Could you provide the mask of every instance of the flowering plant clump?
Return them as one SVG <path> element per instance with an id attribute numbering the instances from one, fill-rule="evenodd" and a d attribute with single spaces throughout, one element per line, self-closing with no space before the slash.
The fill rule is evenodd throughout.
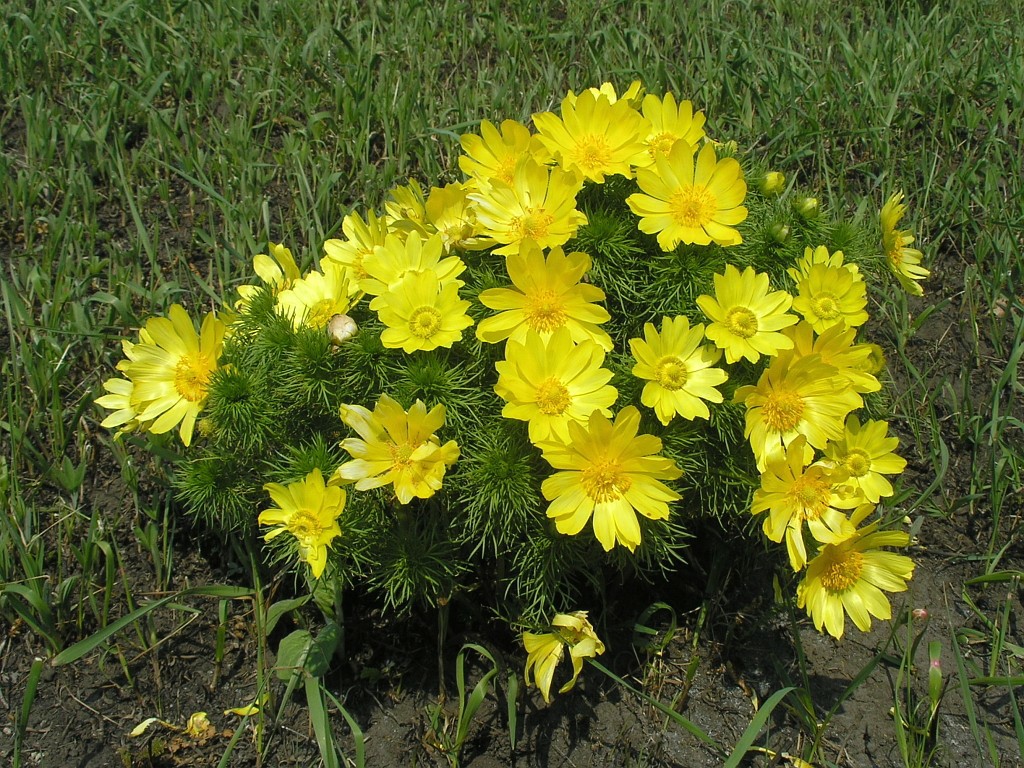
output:
<path id="1" fill-rule="evenodd" d="M 176 470 L 176 486 L 187 511 L 225 534 L 262 532 L 270 559 L 307 577 L 312 590 L 323 584 L 370 589 L 394 610 L 446 600 L 472 585 L 482 599 L 520 627 L 554 626 L 553 634 L 524 634 L 533 676 L 548 699 L 553 667 L 566 646 L 576 662 L 603 649 L 584 613 L 559 614 L 612 573 L 673 571 L 698 517 L 714 517 L 740 528 L 755 515 L 770 542 L 785 543 L 788 565 L 801 578 L 796 597 L 818 628 L 841 637 L 847 614 L 861 630 L 891 615 L 886 593 L 904 590 L 914 563 L 883 548 L 906 546 L 907 534 L 887 529 L 877 511 L 905 464 L 878 411 L 884 357 L 864 336 L 869 294 L 888 277 L 915 295 L 927 273 L 910 231 L 896 228 L 907 212 L 901 192 L 886 201 L 876 224 L 834 220 L 817 198 L 788 189 L 784 175 L 730 142 L 713 141 L 705 115 L 673 94 L 646 94 L 636 82 L 620 98 L 609 84 L 567 95 L 558 111 L 535 114 L 530 127 L 509 119 L 461 137 L 463 180 L 427 188 L 414 181 L 393 190 L 381 210 L 352 211 L 314 258 L 299 259 L 275 242 L 252 262 L 257 278 L 197 325 L 178 304 L 139 331 L 98 403 L 112 411 L 103 425 L 159 435 L 177 427 L 185 450 Z"/>

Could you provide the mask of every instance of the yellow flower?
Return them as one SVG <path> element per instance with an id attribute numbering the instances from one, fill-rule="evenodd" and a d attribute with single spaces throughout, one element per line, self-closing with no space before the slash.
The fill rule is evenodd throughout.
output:
<path id="1" fill-rule="evenodd" d="M 909 557 L 882 550 L 881 547 L 906 546 L 910 540 L 908 534 L 901 531 L 877 531 L 878 523 L 873 523 L 854 531 L 836 542 L 825 544 L 809 563 L 804 577 L 798 589 L 798 607 L 805 608 L 818 631 L 824 629 L 835 638 L 842 638 L 845 626 L 845 613 L 849 615 L 859 630 L 867 632 L 871 626 L 871 617 L 886 620 L 891 619 L 891 607 L 883 592 L 901 592 L 907 589 L 906 582 L 912 578 L 915 565 Z M 858 508 L 852 518 L 852 525 L 856 526 L 875 509 L 871 503 Z"/>
<path id="2" fill-rule="evenodd" d="M 388 235 L 383 245 L 378 247 L 362 261 L 366 277 L 359 281 L 360 290 L 376 297 L 369 305 L 371 309 L 377 310 L 385 303 L 381 296 L 398 287 L 404 277 L 410 274 L 434 274 L 442 287 L 452 281 L 465 270 L 466 266 L 458 257 L 453 256 L 442 259 L 444 248 L 442 238 L 437 235 L 425 238 L 418 232 L 410 232 L 404 241 L 395 235 Z M 457 280 L 457 286 L 461 287 L 463 283 Z"/>
<path id="3" fill-rule="evenodd" d="M 710 417 L 709 410 L 704 401 L 719 403 L 723 401 L 721 393 L 715 388 L 726 381 L 727 375 L 723 369 L 712 367 L 722 353 L 709 345 L 701 345 L 704 338 L 704 325 L 699 324 L 691 328 L 685 315 L 673 318 L 663 317 L 660 336 L 653 323 L 646 323 L 644 327 L 644 339 L 634 338 L 629 341 L 633 356 L 637 362 L 632 371 L 633 375 L 648 381 L 642 392 L 641 403 L 654 408 L 660 422 L 666 426 L 676 414 L 688 420 Z"/>
<path id="4" fill-rule="evenodd" d="M 745 197 L 746 187 L 739 163 L 733 158 L 716 159 L 715 150 L 709 142 L 705 144 L 695 159 L 693 147 L 683 139 L 675 143 L 667 156 L 658 155 L 652 168 L 637 168 L 636 175 L 638 185 L 644 194 L 634 193 L 626 200 L 632 212 L 640 217 L 639 229 L 648 234 L 657 234 L 659 246 L 665 251 L 671 251 L 680 243 L 707 245 L 714 242 L 722 246 L 738 245 L 743 241 L 736 226 L 747 218 L 747 209 L 741 205 Z"/>
<path id="5" fill-rule="evenodd" d="M 331 239 L 324 242 L 325 260 L 332 260 L 349 269 L 354 286 L 358 286 L 358 281 L 367 276 L 362 266 L 365 258 L 373 254 L 376 247 L 384 245 L 388 230 L 385 218 L 379 218 L 372 210 L 367 212 L 366 222 L 355 211 L 343 219 L 342 228 L 347 240 Z"/>
<path id="6" fill-rule="evenodd" d="M 747 406 L 744 436 L 749 438 L 759 471 L 764 471 L 769 460 L 801 435 L 805 436 L 809 453 L 811 447 L 823 450 L 829 441 L 839 439 L 843 436 L 845 419 L 850 412 L 862 406 L 861 398 L 837 372 L 835 367 L 823 364 L 817 355 L 810 355 L 791 362 L 777 357 L 761 375 L 756 386 L 747 385 L 736 390 L 735 399 Z"/>
<path id="7" fill-rule="evenodd" d="M 698 144 L 705 135 L 704 126 L 706 118 L 703 112 L 694 113 L 692 104 L 688 99 L 677 104 L 672 93 L 666 93 L 662 100 L 652 94 L 645 96 L 642 105 L 642 114 L 651 122 L 651 131 L 645 140 L 648 156 L 645 166 L 653 165 L 659 156 L 667 158 L 676 141 L 683 139 L 694 152 Z"/>
<path id="8" fill-rule="evenodd" d="M 414 498 L 428 498 L 441 488 L 447 466 L 454 464 L 460 454 L 454 440 L 441 445 L 435 433 L 445 422 L 445 407 L 439 404 L 427 412 L 424 402 L 417 400 L 407 413 L 398 403 L 386 395 L 382 395 L 373 412 L 359 405 L 342 405 L 339 412 L 342 421 L 356 431 L 362 439 L 346 438 L 340 445 L 355 459 L 339 467 L 334 477 L 343 482 L 355 482 L 356 489 L 365 490 L 392 484 L 400 504 L 407 504 Z"/>
<path id="9" fill-rule="evenodd" d="M 831 468 L 820 462 L 806 466 L 806 439 L 801 434 L 783 452 L 770 459 L 761 475 L 761 488 L 755 491 L 751 511 L 755 515 L 768 509 L 769 513 L 763 523 L 764 534 L 772 541 L 779 543 L 785 538 L 790 564 L 794 571 L 799 571 L 807 564 L 807 553 L 804 538 L 804 522 L 815 540 L 824 543 L 831 542 L 853 530 L 847 518 L 839 509 L 850 509 L 862 502 L 862 496 L 843 484 L 847 477 L 845 470 Z"/>
<path id="10" fill-rule="evenodd" d="M 470 303 L 459 298 L 457 280 L 442 284 L 434 272 L 412 272 L 404 276 L 397 285 L 374 300 L 381 322 L 388 326 L 379 336 L 385 348 L 400 348 L 405 352 L 426 351 L 441 347 L 449 348 L 462 338 L 462 331 L 474 323 L 466 313 Z"/>
<path id="11" fill-rule="evenodd" d="M 891 496 L 895 491 L 885 474 L 893 475 L 902 473 L 906 466 L 906 460 L 892 452 L 899 444 L 898 437 L 887 437 L 888 425 L 885 421 L 868 420 L 862 425 L 856 415 L 851 415 L 847 420 L 843 437 L 828 444 L 825 449 L 826 458 L 849 473 L 849 483 L 860 490 L 869 503 L 878 503 L 881 497 Z"/>
<path id="12" fill-rule="evenodd" d="M 254 257 L 253 264 L 254 270 L 263 283 L 272 287 L 276 293 L 289 288 L 300 276 L 299 269 L 290 250 L 282 244 L 276 244 L 271 241 L 270 246 L 271 257 L 265 254 L 259 254 Z M 240 309 L 246 308 L 259 289 L 255 286 L 245 285 L 238 288 L 240 298 L 235 306 Z"/>
<path id="13" fill-rule="evenodd" d="M 493 252 L 506 255 L 518 253 L 524 241 L 533 241 L 542 248 L 560 246 L 575 235 L 578 227 L 587 223 L 586 215 L 576 209 L 576 196 L 582 187 L 582 179 L 577 174 L 565 171 L 557 167 L 548 168 L 527 157 L 516 166 L 511 184 L 496 179 L 486 188 L 468 196 L 475 203 L 479 234 L 490 238 L 502 246 Z"/>
<path id="14" fill-rule="evenodd" d="M 762 355 L 776 356 L 780 350 L 792 348 L 794 342 L 778 331 L 798 322 L 798 317 L 787 313 L 793 298 L 785 291 L 770 292 L 769 276 L 748 266 L 742 273 L 733 265 L 727 263 L 724 275 L 714 275 L 715 297 L 702 295 L 697 298 L 697 304 L 712 321 L 706 331 L 707 338 L 725 351 L 726 362 L 733 363 L 742 358 L 755 363 Z"/>
<path id="15" fill-rule="evenodd" d="M 268 483 L 263 486 L 277 506 L 261 512 L 258 519 L 259 524 L 277 526 L 264 535 L 266 542 L 286 532 L 294 537 L 298 545 L 299 558 L 309 565 L 314 578 L 319 578 L 323 572 L 327 561 L 327 549 L 333 539 L 341 534 L 338 519 L 344 508 L 347 494 L 341 487 L 326 485 L 319 469 L 314 469 L 304 480 L 286 485 Z"/>
<path id="16" fill-rule="evenodd" d="M 798 295 L 793 300 L 793 308 L 800 313 L 816 332 L 821 333 L 830 327 L 838 325 L 855 328 L 865 323 L 869 317 L 865 309 L 867 302 L 866 286 L 859 274 L 844 266 L 835 267 L 815 263 L 798 283 Z"/>
<path id="17" fill-rule="evenodd" d="M 425 195 L 421 186 L 416 180 L 410 179 L 407 185 L 394 188 L 389 194 L 389 198 L 385 203 L 385 219 L 389 228 L 407 229 L 414 228 L 423 228 L 426 224 Z"/>
<path id="18" fill-rule="evenodd" d="M 145 431 L 160 434 L 179 426 L 179 434 L 184 444 L 189 447 L 197 418 L 206 400 L 210 378 L 217 367 L 226 327 L 214 313 L 207 314 L 198 335 L 192 320 L 179 304 L 170 306 L 168 317 L 151 318 L 140 332 L 140 342 L 124 344 L 126 359 L 117 366 L 126 376 L 125 380 L 110 379 L 104 386 L 111 394 L 100 398 L 97 402 L 102 406 L 116 408 L 115 413 L 102 422 L 102 426 L 136 425 Z"/>
<path id="19" fill-rule="evenodd" d="M 290 288 L 277 295 L 276 312 L 291 320 L 294 328 L 298 329 L 304 326 L 317 329 L 326 327 L 333 316 L 340 314 L 347 314 L 352 305 L 352 282 L 350 270 L 336 261 L 325 259 L 322 265 L 322 272 L 312 271 L 301 279 L 294 282 Z"/>
<path id="20" fill-rule="evenodd" d="M 471 188 L 467 185 L 452 183 L 442 188 L 433 187 L 425 203 L 425 213 L 429 232 L 437 234 L 442 240 L 446 251 L 456 248 L 463 249 L 480 249 L 488 246 L 489 242 L 476 236 L 476 217 L 474 207 L 468 196 Z"/>
<path id="21" fill-rule="evenodd" d="M 640 80 L 634 80 L 622 95 L 618 96 L 614 85 L 609 82 L 604 82 L 598 87 L 591 87 L 586 90 L 596 97 L 604 95 L 612 105 L 621 100 L 630 104 L 633 108 L 638 108 L 644 93 L 644 88 Z M 571 104 L 575 104 L 577 96 L 573 91 L 569 89 L 566 99 Z"/>
<path id="22" fill-rule="evenodd" d="M 466 186 L 474 190 L 489 186 L 493 180 L 511 187 L 514 183 L 515 170 L 521 160 L 530 156 L 542 165 L 552 160 L 550 154 L 530 132 L 527 127 L 514 120 L 504 120 L 499 131 L 490 121 L 482 120 L 480 127 L 480 135 L 464 134 L 459 138 L 464 154 L 459 157 L 459 167 L 470 179 Z"/>
<path id="23" fill-rule="evenodd" d="M 610 551 L 618 542 L 633 552 L 642 539 L 636 512 L 655 520 L 668 518 L 668 502 L 679 500 L 681 496 L 659 481 L 679 478 L 681 472 L 671 459 L 653 455 L 662 449 L 661 440 L 651 435 L 637 435 L 640 419 L 639 411 L 631 406 L 622 410 L 613 423 L 598 411 L 592 413 L 586 426 L 573 422 L 568 423 L 570 440 L 566 442 L 550 442 L 543 445 L 544 457 L 558 472 L 542 482 L 542 494 L 550 503 L 546 516 L 555 519 L 559 533 L 575 535 L 593 518 L 593 532 L 605 551 Z"/>
<path id="24" fill-rule="evenodd" d="M 880 371 L 877 360 L 882 350 L 875 344 L 855 344 L 856 330 L 837 325 L 825 330 L 820 336 L 816 336 L 810 324 L 804 320 L 796 325 L 784 330 L 784 334 L 793 341 L 793 349 L 780 353 L 779 357 L 790 363 L 807 356 L 817 355 L 822 363 L 835 367 L 838 375 L 847 381 L 855 392 L 862 394 L 881 390 L 881 384 L 874 374 Z"/>
<path id="25" fill-rule="evenodd" d="M 821 265 L 838 268 L 843 267 L 851 271 L 858 277 L 854 279 L 862 279 L 857 265 L 853 263 L 844 263 L 844 255 L 841 250 L 830 254 L 826 246 L 819 246 L 813 249 L 806 246 L 804 255 L 796 263 L 795 267 L 787 269 L 788 274 L 796 284 L 806 278 L 815 265 Z"/>
<path id="26" fill-rule="evenodd" d="M 631 166 L 645 163 L 645 147 L 643 143 L 650 130 L 650 124 L 626 101 L 611 103 L 604 94 L 596 95 L 588 89 L 574 99 L 566 98 L 561 104 L 561 117 L 549 112 L 533 114 L 533 122 L 537 129 L 539 139 L 565 170 L 578 172 L 588 179 L 603 184 L 605 175 L 620 175 L 631 178 Z"/>
<path id="27" fill-rule="evenodd" d="M 527 685 L 536 684 L 546 703 L 550 703 L 550 690 L 555 669 L 568 646 L 573 667 L 573 677 L 559 689 L 559 693 L 565 693 L 573 688 L 581 671 L 584 658 L 591 658 L 604 653 L 605 648 L 588 619 L 586 611 L 578 611 L 568 614 L 556 614 L 552 622 L 552 631 L 542 634 L 523 632 L 523 643 L 528 655 L 524 675 Z"/>
<path id="28" fill-rule="evenodd" d="M 892 195 L 884 205 L 880 213 L 883 249 L 891 269 L 896 275 L 901 285 L 907 293 L 917 296 L 923 295 L 923 289 L 918 282 L 927 278 L 931 272 L 920 265 L 924 254 L 919 250 L 907 247 L 914 243 L 914 236 L 910 231 L 897 229 L 897 225 L 906 213 L 906 207 L 902 202 L 904 195 L 901 191 Z"/>
<path id="29" fill-rule="evenodd" d="M 487 307 L 501 311 L 496 315 L 481 321 L 477 329 L 477 338 L 488 343 L 497 343 L 507 338 L 522 343 L 530 329 L 546 338 L 560 327 L 568 327 L 574 342 L 592 339 L 608 352 L 613 348 L 610 336 L 597 325 L 610 319 L 609 312 L 593 302 L 603 301 L 606 295 L 599 287 L 579 281 L 591 267 L 591 258 L 583 252 L 565 253 L 558 247 L 553 248 L 545 259 L 540 247 L 530 242 L 522 251 L 507 258 L 506 265 L 514 288 L 486 289 L 479 294 L 479 300 Z"/>
<path id="30" fill-rule="evenodd" d="M 530 440 L 536 443 L 547 440 L 553 435 L 564 442 L 569 440 L 567 423 L 572 420 L 583 424 L 596 409 L 607 417 L 617 397 L 617 390 L 608 384 L 613 372 L 601 367 L 606 354 L 596 343 L 588 339 L 574 345 L 569 329 L 563 326 L 545 339 L 530 330 L 522 343 L 510 340 L 506 346 L 506 360 L 496 364 L 499 377 L 494 389 L 507 403 L 501 412 L 504 417 L 529 422 Z"/>

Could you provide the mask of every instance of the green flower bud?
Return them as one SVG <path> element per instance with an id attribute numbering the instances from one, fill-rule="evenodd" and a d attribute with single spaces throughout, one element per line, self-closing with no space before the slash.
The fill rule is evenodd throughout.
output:
<path id="1" fill-rule="evenodd" d="M 776 223 L 770 227 L 769 231 L 773 240 L 780 245 L 785 245 L 789 239 L 792 231 L 788 225 L 781 223 Z"/>
<path id="2" fill-rule="evenodd" d="M 783 173 L 776 171 L 772 171 L 765 174 L 760 180 L 758 186 L 761 193 L 766 196 L 777 196 L 781 195 L 785 188 L 786 179 Z"/>
<path id="3" fill-rule="evenodd" d="M 794 209 L 800 216 L 806 220 L 816 219 L 819 214 L 819 202 L 817 198 L 813 197 L 800 197 L 793 200 L 793 205 Z"/>

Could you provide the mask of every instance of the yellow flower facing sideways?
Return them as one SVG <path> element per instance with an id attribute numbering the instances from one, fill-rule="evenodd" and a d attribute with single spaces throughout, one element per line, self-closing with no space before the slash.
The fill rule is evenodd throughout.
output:
<path id="1" fill-rule="evenodd" d="M 537 129 L 539 139 L 565 170 L 578 172 L 587 179 L 603 184 L 605 175 L 620 175 L 631 178 L 632 167 L 646 163 L 646 149 L 644 142 L 650 131 L 650 123 L 626 101 L 620 100 L 611 103 L 605 95 L 587 90 L 574 99 L 566 98 L 561 105 L 561 117 L 549 112 L 533 114 L 533 122 Z"/>
<path id="2" fill-rule="evenodd" d="M 762 355 L 773 356 L 793 346 L 793 341 L 779 331 L 798 322 L 798 317 L 787 312 L 792 304 L 792 296 L 784 291 L 771 291 L 768 274 L 758 273 L 751 267 L 745 268 L 742 273 L 733 265 L 727 263 L 724 275 L 714 274 L 715 296 L 701 295 L 696 300 L 699 307 L 712 322 L 705 331 L 706 337 L 724 351 L 727 363 L 734 363 L 743 358 L 755 364 Z"/>
<path id="3" fill-rule="evenodd" d="M 930 275 L 930 271 L 921 266 L 923 255 L 920 250 L 909 247 L 916 240 L 910 230 L 901 230 L 896 227 L 906 212 L 906 206 L 902 202 L 904 195 L 901 190 L 891 196 L 880 211 L 880 220 L 883 248 L 890 268 L 897 277 L 904 290 L 911 295 L 919 296 L 923 295 L 923 289 L 919 283 Z"/>
<path id="4" fill-rule="evenodd" d="M 806 246 L 804 256 L 797 260 L 795 267 L 786 269 L 788 274 L 796 284 L 805 279 L 815 265 L 838 268 L 843 267 L 851 271 L 862 280 L 858 266 L 851 262 L 844 262 L 845 257 L 842 251 L 830 253 L 826 246 L 819 246 L 813 249 Z"/>
<path id="5" fill-rule="evenodd" d="M 748 211 L 742 204 L 746 195 L 746 187 L 740 165 L 734 158 L 716 159 L 714 147 L 706 142 L 695 158 L 693 147 L 684 140 L 678 140 L 666 156 L 658 155 L 650 168 L 637 168 L 636 179 L 642 192 L 630 195 L 626 202 L 633 213 L 640 217 L 639 228 L 644 233 L 657 235 L 659 246 L 665 251 L 673 251 L 679 243 L 707 245 L 713 242 L 725 247 L 741 244 L 742 238 L 735 226 L 746 219 Z"/>
<path id="6" fill-rule="evenodd" d="M 521 160 L 529 157 L 544 165 L 552 160 L 551 154 L 528 129 L 525 125 L 513 120 L 506 120 L 501 123 L 500 130 L 488 120 L 482 120 L 480 127 L 480 135 L 466 133 L 459 138 L 464 154 L 459 157 L 459 167 L 469 178 L 465 185 L 471 192 L 489 186 L 493 180 L 512 187 L 516 169 Z"/>
<path id="7" fill-rule="evenodd" d="M 786 329 L 782 333 L 793 341 L 793 348 L 779 354 L 780 361 L 790 364 L 803 357 L 814 355 L 824 364 L 834 367 L 838 376 L 847 381 L 854 391 L 861 394 L 879 391 L 882 385 L 875 375 L 884 367 L 884 357 L 879 364 L 881 352 L 877 345 L 855 343 L 857 331 L 840 325 L 832 326 L 817 336 L 808 322 L 803 321 Z"/>
<path id="8" fill-rule="evenodd" d="M 277 293 L 288 288 L 300 278 L 300 271 L 290 250 L 282 244 L 276 244 L 272 242 L 269 245 L 270 254 L 257 254 L 253 260 L 254 271 L 264 284 L 270 286 Z M 243 309 L 248 306 L 252 298 L 259 290 L 258 286 L 246 285 L 238 287 L 239 299 L 235 306 L 239 309 Z"/>
<path id="9" fill-rule="evenodd" d="M 676 414 L 686 419 L 708 418 L 710 413 L 705 401 L 719 403 L 723 401 L 722 395 L 715 387 L 725 382 L 728 377 L 725 371 L 713 366 L 721 356 L 721 351 L 704 343 L 704 325 L 699 324 L 691 328 L 685 315 L 673 318 L 663 317 L 660 335 L 653 324 L 647 322 L 644 327 L 644 339 L 634 338 L 629 341 L 633 356 L 637 363 L 632 370 L 634 376 L 647 380 L 641 395 L 641 402 L 646 406 L 654 408 L 660 422 L 666 426 Z"/>
<path id="10" fill-rule="evenodd" d="M 552 630 L 546 633 L 523 632 L 523 643 L 528 655 L 524 675 L 527 686 L 536 684 L 546 703 L 550 703 L 550 691 L 555 669 L 563 657 L 565 649 L 569 649 L 573 670 L 572 678 L 558 690 L 564 694 L 573 688 L 582 670 L 583 659 L 592 658 L 604 653 L 605 647 L 588 620 L 586 611 L 578 611 L 568 614 L 556 614 L 552 621 Z"/>
<path id="11" fill-rule="evenodd" d="M 530 330 L 522 343 L 509 340 L 506 346 L 506 359 L 495 364 L 499 377 L 494 389 L 506 402 L 502 412 L 503 417 L 528 421 L 530 440 L 535 443 L 547 440 L 553 435 L 564 442 L 569 439 L 567 423 L 572 420 L 583 424 L 596 409 L 606 416 L 611 416 L 610 407 L 616 402 L 617 390 L 608 384 L 613 372 L 602 367 L 606 352 L 589 338 L 575 345 L 567 327 L 556 330 L 547 340 Z"/>
<path id="12" fill-rule="evenodd" d="M 679 139 L 684 140 L 694 152 L 698 144 L 705 136 L 704 128 L 706 117 L 703 112 L 694 113 L 692 103 L 687 100 L 677 103 L 672 93 L 667 93 L 660 99 L 652 94 L 645 96 L 642 105 L 642 113 L 651 125 L 651 130 L 645 141 L 647 147 L 648 159 L 643 165 L 654 165 L 657 157 L 668 157 L 672 148 Z"/>
<path id="13" fill-rule="evenodd" d="M 631 405 L 621 411 L 613 422 L 596 410 L 585 425 L 570 421 L 568 442 L 552 441 L 541 445 L 545 458 L 558 472 L 542 482 L 542 494 L 550 503 L 546 516 L 554 519 L 559 533 L 577 535 L 591 519 L 595 535 L 605 551 L 609 551 L 618 543 L 633 551 L 641 542 L 641 530 L 636 516 L 637 512 L 652 520 L 666 519 L 669 513 L 668 502 L 679 500 L 680 495 L 660 481 L 677 479 L 682 473 L 671 459 L 655 455 L 662 449 L 661 439 L 651 435 L 637 435 L 641 413 Z"/>
<path id="14" fill-rule="evenodd" d="M 306 327 L 318 329 L 325 328 L 334 315 L 347 315 L 353 304 L 354 286 L 349 269 L 338 262 L 325 259 L 322 265 L 322 271 L 312 271 L 300 280 L 295 281 L 290 288 L 278 294 L 275 308 L 278 313 L 290 319 L 295 329 Z"/>
<path id="15" fill-rule="evenodd" d="M 321 577 L 327 562 L 327 550 L 334 538 L 342 535 L 338 520 L 344 508 L 346 500 L 346 491 L 335 485 L 326 485 L 319 469 L 314 469 L 304 480 L 286 485 L 271 483 L 263 485 L 277 506 L 261 512 L 258 519 L 260 525 L 277 526 L 264 535 L 267 542 L 284 533 L 290 533 L 297 542 L 299 558 L 309 565 L 314 578 Z"/>
<path id="16" fill-rule="evenodd" d="M 848 614 L 858 629 L 865 632 L 870 630 L 872 617 L 884 620 L 891 619 L 891 605 L 883 592 L 904 592 L 915 568 L 913 561 L 907 556 L 885 551 L 882 547 L 903 547 L 909 543 L 909 534 L 901 531 L 878 531 L 878 522 L 857 528 L 874 509 L 874 504 L 864 504 L 852 514 L 851 525 L 854 530 L 833 542 L 825 544 L 808 565 L 797 592 L 798 607 L 805 608 L 818 631 L 824 629 L 835 638 L 841 638 L 845 628 L 845 615 Z"/>
<path id="17" fill-rule="evenodd" d="M 359 288 L 366 293 L 376 297 L 369 304 L 370 309 L 377 310 L 385 303 L 380 297 L 398 286 L 407 274 L 430 273 L 436 276 L 441 286 L 454 281 L 467 267 L 458 257 L 452 256 L 443 259 L 444 247 L 442 238 L 437 235 L 425 237 L 418 232 L 410 232 L 404 240 L 394 235 L 388 235 L 383 245 L 375 248 L 363 261 L 363 268 L 367 276 L 359 281 Z M 456 286 L 460 287 L 464 284 L 459 281 Z"/>
<path id="18" fill-rule="evenodd" d="M 432 271 L 407 273 L 396 286 L 374 300 L 379 318 L 387 327 L 380 335 L 384 348 L 400 348 L 408 354 L 417 351 L 427 351 L 440 347 L 449 348 L 462 338 L 462 331 L 474 323 L 466 313 L 470 302 L 458 298 L 459 283 L 453 280 L 443 284 Z"/>
<path id="19" fill-rule="evenodd" d="M 388 230 L 385 218 L 376 216 L 376 212 L 369 210 L 365 222 L 356 211 L 346 216 L 342 223 L 342 229 L 346 239 L 330 239 L 324 242 L 324 259 L 334 261 L 348 269 L 354 285 L 358 287 L 358 281 L 367 276 L 362 264 L 365 258 L 373 254 L 376 247 L 384 245 Z"/>
<path id="20" fill-rule="evenodd" d="M 392 485 L 399 503 L 407 504 L 414 498 L 428 498 L 441 488 L 447 467 L 453 465 L 459 456 L 459 448 L 453 440 L 441 445 L 435 433 L 445 422 L 445 408 L 439 404 L 428 412 L 424 403 L 418 399 L 407 412 L 389 396 L 383 394 L 372 412 L 359 405 L 341 405 L 340 419 L 359 434 L 360 438 L 346 438 L 340 445 L 354 458 L 336 470 L 335 478 L 342 482 L 354 482 L 357 491 Z"/>
<path id="21" fill-rule="evenodd" d="M 497 254 L 509 255 L 518 253 L 526 242 L 533 242 L 544 249 L 562 245 L 576 234 L 578 227 L 587 223 L 587 216 L 576 208 L 576 196 L 582 188 L 583 180 L 578 174 L 555 167 L 549 168 L 528 157 L 520 161 L 513 174 L 513 181 L 509 184 L 494 178 L 487 187 L 469 195 L 469 199 L 474 202 L 479 235 L 490 239 L 500 246 L 493 251 Z"/>
<path id="22" fill-rule="evenodd" d="M 823 451 L 828 442 L 842 438 L 846 416 L 863 405 L 861 398 L 837 372 L 836 368 L 824 364 L 816 354 L 791 361 L 777 357 L 762 374 L 756 385 L 741 386 L 735 393 L 735 400 L 746 404 L 744 436 L 749 439 L 759 470 L 763 472 L 772 458 L 802 435 L 806 438 L 806 463 L 810 463 L 813 454 L 812 447 Z"/>
<path id="23" fill-rule="evenodd" d="M 785 540 L 791 566 L 797 573 L 807 564 L 807 553 L 804 538 L 804 523 L 816 541 L 824 543 L 834 541 L 853 529 L 842 509 L 852 509 L 864 500 L 854 489 L 843 485 L 848 475 L 841 469 L 835 469 L 820 462 L 806 466 L 805 437 L 799 436 L 783 453 L 773 457 L 761 475 L 761 488 L 755 491 L 751 511 L 755 515 L 767 510 L 768 514 L 763 522 L 764 534 L 772 541 L 779 543 Z"/>
<path id="24" fill-rule="evenodd" d="M 165 433 L 177 426 L 184 445 L 189 447 L 197 418 L 206 400 L 211 376 L 217 368 L 226 327 L 214 313 L 207 314 L 198 335 L 192 320 L 179 304 L 170 306 L 167 317 L 151 318 L 140 332 L 140 342 L 122 344 L 127 358 L 116 366 L 125 375 L 125 379 L 112 379 L 103 384 L 108 394 L 97 399 L 97 404 L 115 411 L 100 424 L 105 427 L 120 426 L 127 428 L 135 427 L 156 434 Z"/>
<path id="25" fill-rule="evenodd" d="M 881 498 L 893 495 L 894 490 L 890 482 L 884 475 L 894 475 L 902 473 L 906 466 L 906 460 L 894 453 L 899 443 L 898 437 L 888 437 L 888 424 L 883 421 L 867 420 L 862 425 L 856 415 L 851 415 L 847 420 L 843 437 L 828 444 L 825 449 L 826 460 L 848 472 L 850 484 L 861 491 L 868 502 L 878 503 Z"/>
<path id="26" fill-rule="evenodd" d="M 509 338 L 518 342 L 523 342 L 530 329 L 545 338 L 561 327 L 567 327 L 574 342 L 593 340 L 608 352 L 613 348 L 610 336 L 598 326 L 611 318 L 607 310 L 595 303 L 605 299 L 605 292 L 593 284 L 579 282 L 591 267 L 591 259 L 586 253 L 576 252 L 565 254 L 561 248 L 553 248 L 546 258 L 538 245 L 528 242 L 522 251 L 506 258 L 506 267 L 514 288 L 486 289 L 479 294 L 479 301 L 489 308 L 499 310 L 499 314 L 480 321 L 477 330 L 477 338 L 487 343 L 497 343 Z"/>
<path id="27" fill-rule="evenodd" d="M 631 82 L 625 91 L 619 96 L 614 85 L 610 82 L 604 82 L 598 87 L 591 87 L 586 90 L 596 97 L 604 95 L 611 104 L 615 104 L 619 100 L 625 101 L 635 108 L 639 108 L 645 90 L 640 80 L 636 80 Z M 569 90 L 566 99 L 571 104 L 575 104 L 577 97 L 574 91 Z"/>

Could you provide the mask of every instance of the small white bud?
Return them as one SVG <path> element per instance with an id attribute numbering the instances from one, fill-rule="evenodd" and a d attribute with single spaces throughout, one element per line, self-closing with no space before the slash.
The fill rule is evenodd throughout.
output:
<path id="1" fill-rule="evenodd" d="M 328 323 L 327 330 L 333 345 L 339 346 L 356 335 L 358 331 L 358 327 L 354 319 L 345 314 L 335 314 Z"/>

